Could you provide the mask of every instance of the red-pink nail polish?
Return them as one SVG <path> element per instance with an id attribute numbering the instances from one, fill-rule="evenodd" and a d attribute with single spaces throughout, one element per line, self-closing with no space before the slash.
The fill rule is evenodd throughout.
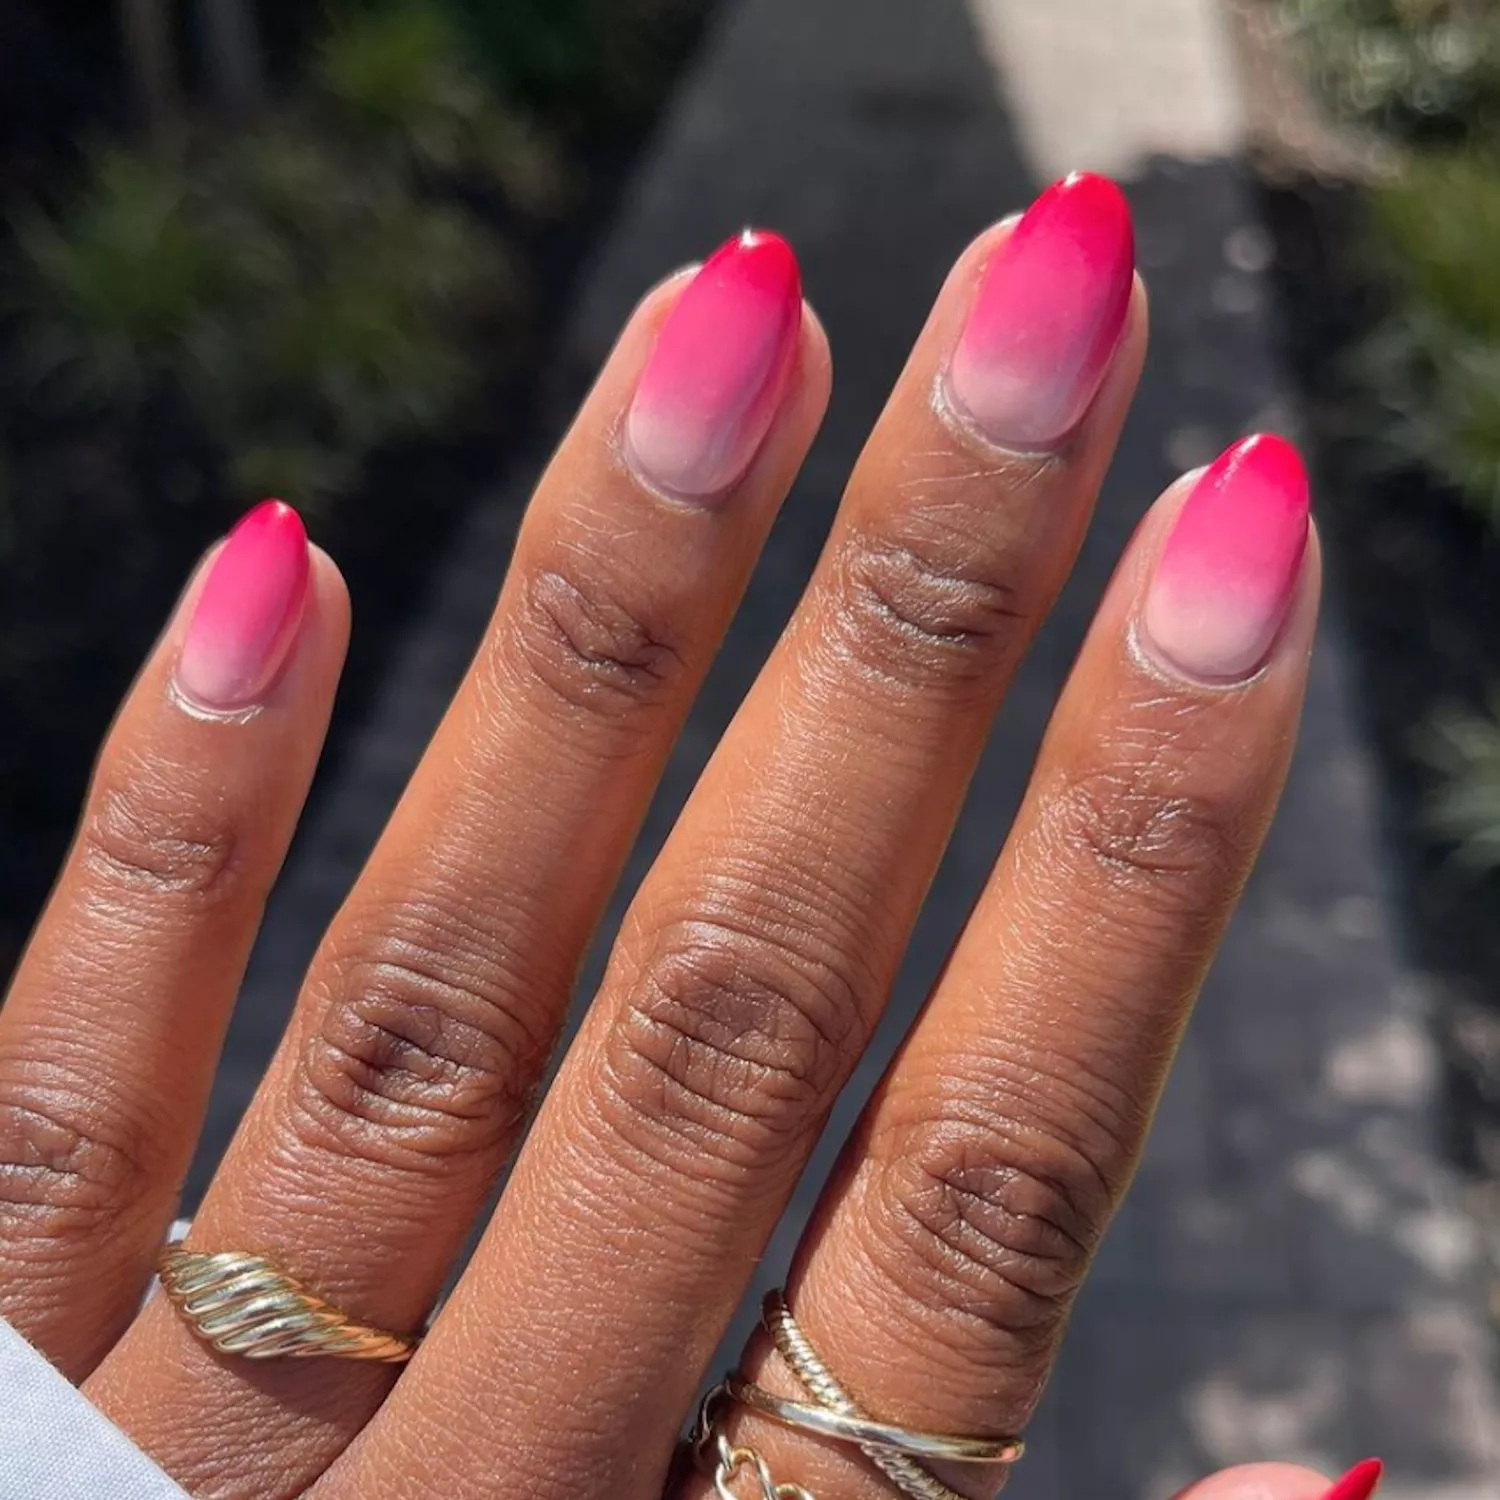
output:
<path id="1" fill-rule="evenodd" d="M 1258 434 L 1232 446 L 1199 479 L 1179 512 L 1148 587 L 1142 618 L 1143 642 L 1170 666 L 1190 678 L 1227 683 L 1248 677 L 1264 662 L 1283 623 L 1297 586 L 1308 536 L 1309 488 L 1306 470 L 1294 446 L 1279 437 Z"/>
<path id="2" fill-rule="evenodd" d="M 1047 189 L 1021 218 L 986 268 L 946 378 L 951 403 L 997 445 L 1034 451 L 1052 445 L 1075 427 L 1094 398 L 1123 335 L 1133 287 L 1134 239 L 1130 211 L 1121 191 L 1109 178 L 1077 173 Z"/>
<path id="3" fill-rule="evenodd" d="M 1332 1485 L 1324 1495 L 1322 1500 L 1368 1500 L 1374 1493 L 1383 1475 L 1383 1465 L 1379 1459 L 1368 1459 L 1356 1465 Z"/>
<path id="4" fill-rule="evenodd" d="M 309 554 L 305 528 L 295 509 L 277 500 L 267 500 L 250 511 L 233 529 L 211 566 L 186 629 L 176 669 L 176 686 L 187 699 L 213 710 L 241 709 L 255 703 L 280 669 L 304 611 L 309 579 Z"/>
<path id="5" fill-rule="evenodd" d="M 638 386 L 626 420 L 625 441 L 629 459 L 647 481 L 668 492 L 691 498 L 715 496 L 742 476 L 765 437 L 784 392 L 793 362 L 802 313 L 800 274 L 791 246 L 774 234 L 749 229 L 725 244 L 703 264 L 665 319 Z"/>

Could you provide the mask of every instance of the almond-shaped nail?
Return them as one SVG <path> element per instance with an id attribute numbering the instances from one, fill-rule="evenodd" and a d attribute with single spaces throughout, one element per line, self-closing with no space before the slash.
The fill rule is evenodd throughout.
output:
<path id="1" fill-rule="evenodd" d="M 800 272 L 788 242 L 771 233 L 749 229 L 722 246 L 702 265 L 665 319 L 641 377 L 626 420 L 625 443 L 629 459 L 648 483 L 682 497 L 701 499 L 718 495 L 743 475 L 763 441 L 785 391 L 795 355 L 802 310 Z"/>
<path id="2" fill-rule="evenodd" d="M 1019 220 L 986 267 L 947 374 L 949 401 L 996 445 L 1026 450 L 1046 449 L 1070 432 L 1091 405 L 1122 337 L 1131 300 L 1134 268 L 1134 237 L 1129 207 L 1116 183 L 1094 174 L 1074 174 L 1046 190 Z"/>
<path id="3" fill-rule="evenodd" d="M 1381 1480 L 1383 1473 L 1383 1465 L 1380 1460 L 1371 1458 L 1357 1464 L 1331 1486 L 1325 1493 L 1321 1500 L 1370 1500 Z"/>
<path id="4" fill-rule="evenodd" d="M 1234 682 L 1248 677 L 1263 664 L 1283 624 L 1297 587 L 1308 537 L 1309 491 L 1307 473 L 1295 447 L 1279 437 L 1258 434 L 1233 445 L 1200 477 L 1179 512 L 1148 587 L 1142 615 L 1142 641 L 1166 665 L 1189 678 L 1211 682 Z"/>
<path id="5" fill-rule="evenodd" d="M 267 500 L 253 509 L 237 524 L 214 559 L 185 631 L 175 674 L 177 689 L 190 701 L 220 712 L 254 705 L 281 668 L 304 612 L 310 571 L 306 531 L 296 511 L 279 500 Z"/>

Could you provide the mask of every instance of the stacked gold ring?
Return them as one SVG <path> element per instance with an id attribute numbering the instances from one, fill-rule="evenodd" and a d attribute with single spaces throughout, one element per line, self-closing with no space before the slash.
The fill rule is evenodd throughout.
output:
<path id="1" fill-rule="evenodd" d="M 420 1345 L 420 1336 L 398 1334 L 357 1322 L 312 1292 L 262 1256 L 240 1252 L 201 1253 L 168 1246 L 158 1258 L 158 1272 L 165 1294 L 198 1336 L 222 1352 L 256 1360 L 325 1356 L 390 1363 L 407 1361 Z"/>
<path id="2" fill-rule="evenodd" d="M 738 1500 L 731 1484 L 747 1470 L 765 1500 L 815 1500 L 802 1486 L 777 1482 L 756 1450 L 731 1445 L 719 1424 L 721 1402 L 734 1401 L 785 1426 L 856 1446 L 909 1500 L 967 1500 L 925 1467 L 930 1461 L 1008 1466 L 1023 1456 L 1021 1439 L 927 1432 L 880 1420 L 862 1409 L 823 1364 L 777 1290 L 766 1297 L 761 1318 L 778 1352 L 811 1399 L 787 1399 L 733 1374 L 704 1399 L 695 1446 L 721 1500 Z M 160 1254 L 158 1270 L 164 1293 L 200 1338 L 222 1352 L 256 1360 L 324 1356 L 392 1363 L 408 1360 L 420 1345 L 420 1335 L 404 1335 L 357 1322 L 262 1256 L 238 1251 L 203 1253 L 170 1246 Z"/>
<path id="3" fill-rule="evenodd" d="M 783 1425 L 859 1446 L 928 1460 L 961 1463 L 1008 1464 L 1016 1462 L 1024 1452 L 1024 1443 L 1009 1436 L 995 1439 L 926 1432 L 819 1405 L 786 1399 L 733 1375 L 724 1382 L 725 1394 L 732 1400 L 753 1409 Z"/>
<path id="4" fill-rule="evenodd" d="M 812 1500 L 799 1486 L 777 1485 L 769 1479 L 763 1458 L 752 1449 L 731 1447 L 719 1426 L 723 1401 L 733 1401 L 788 1427 L 855 1446 L 910 1500 L 967 1500 L 926 1467 L 929 1462 L 1010 1466 L 1024 1455 L 1024 1443 L 1014 1436 L 991 1437 L 929 1432 L 877 1419 L 861 1408 L 822 1361 L 792 1315 L 780 1290 L 771 1292 L 762 1306 L 762 1323 L 780 1355 L 810 1399 L 787 1399 L 733 1374 L 707 1396 L 700 1413 L 696 1449 L 705 1467 L 716 1461 L 712 1477 L 721 1500 L 735 1500 L 728 1485 L 738 1471 L 752 1464 L 765 1500 L 779 1500 L 783 1493 Z"/>

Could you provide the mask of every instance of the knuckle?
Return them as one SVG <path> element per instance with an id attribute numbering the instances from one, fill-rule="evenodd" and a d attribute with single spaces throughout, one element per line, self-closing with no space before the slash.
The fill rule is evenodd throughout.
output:
<path id="1" fill-rule="evenodd" d="M 970 1121 L 932 1120 L 917 1128 L 880 1171 L 877 1201 L 880 1220 L 871 1239 L 888 1278 L 917 1306 L 941 1315 L 954 1337 L 973 1344 L 970 1354 L 994 1358 L 996 1348 L 1044 1357 L 1056 1339 L 1111 1212 L 1113 1198 L 1104 1157 L 1056 1132 L 987 1126 Z"/>
<path id="2" fill-rule="evenodd" d="M 40 1074 L 30 1067 L 22 1077 L 9 1067 L 0 1071 L 0 1221 L 30 1226 L 27 1232 L 60 1239 L 93 1232 L 101 1223 L 116 1220 L 152 1200 L 149 1190 L 163 1178 L 165 1168 L 151 1130 L 101 1108 L 99 1100 L 73 1080 Z"/>
<path id="3" fill-rule="evenodd" d="M 662 948 L 636 985 L 606 1043 L 606 1099 L 620 1131 L 654 1154 L 681 1146 L 699 1171 L 708 1162 L 736 1168 L 781 1160 L 817 1126 L 858 1052 L 858 1007 L 854 985 L 831 954 L 814 954 L 757 932 L 716 921 L 690 922 Z"/>
<path id="4" fill-rule="evenodd" d="M 569 568 L 541 568 L 529 576 L 524 585 L 525 626 L 518 635 L 529 666 L 535 676 L 568 705 L 613 717 L 665 701 L 684 670 L 684 657 L 674 629 L 651 608 L 623 597 L 626 591 L 618 580 L 609 585 L 593 577 L 584 582 Z"/>
<path id="5" fill-rule="evenodd" d="M 1183 908 L 1195 906 L 1239 865 L 1239 845 L 1232 808 L 1187 786 L 1184 777 L 1167 770 L 1145 774 L 1129 766 L 1072 777 L 1042 798 L 1042 815 L 1056 844 L 1075 859 L 1080 854 L 1121 886 L 1149 889 L 1155 902 L 1175 902 Z"/>
<path id="6" fill-rule="evenodd" d="M 1015 584 L 987 546 L 930 519 L 908 518 L 899 529 L 879 532 L 854 530 L 842 545 L 838 560 L 840 618 L 846 645 L 862 663 L 882 675 L 922 686 L 993 684 L 998 663 L 1020 650 L 1031 613 L 1024 607 Z"/>
<path id="7" fill-rule="evenodd" d="M 78 852 L 84 867 L 113 887 L 153 895 L 169 895 L 201 905 L 214 904 L 230 896 L 239 885 L 244 849 L 235 820 L 220 807 L 197 808 L 178 790 L 144 774 L 127 785 L 112 780 L 97 787 L 80 828 Z"/>
<path id="8" fill-rule="evenodd" d="M 508 1144 L 528 1110 L 532 1088 L 552 1040 L 531 1030 L 517 997 L 530 992 L 497 964 L 460 956 L 434 930 L 434 923 L 453 920 L 429 915 L 420 934 L 390 932 L 358 938 L 328 965 L 319 1017 L 302 1052 L 291 1094 L 293 1126 L 304 1144 L 358 1160 L 423 1172 L 448 1173 L 481 1158 L 487 1161 Z"/>

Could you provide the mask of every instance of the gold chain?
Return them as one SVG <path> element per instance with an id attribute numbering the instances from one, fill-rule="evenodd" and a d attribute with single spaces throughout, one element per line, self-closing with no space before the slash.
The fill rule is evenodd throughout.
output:
<path id="1" fill-rule="evenodd" d="M 743 1471 L 749 1471 L 756 1486 L 755 1500 L 816 1500 L 812 1493 L 801 1486 L 790 1483 L 776 1483 L 765 1459 L 756 1449 L 745 1446 L 735 1447 L 721 1431 L 715 1438 L 717 1463 L 713 1475 L 713 1483 L 720 1500 L 744 1500 L 732 1487 L 737 1476 Z"/>
<path id="2" fill-rule="evenodd" d="M 731 1444 L 720 1421 L 726 1406 L 734 1403 L 798 1430 L 855 1447 L 909 1500 L 969 1500 L 930 1470 L 924 1460 L 1002 1466 L 1001 1482 L 1025 1450 L 1020 1438 L 936 1433 L 901 1427 L 871 1418 L 825 1365 L 792 1315 L 781 1291 L 772 1291 L 762 1305 L 762 1323 L 782 1360 L 814 1404 L 784 1399 L 733 1373 L 706 1394 L 700 1406 L 691 1446 L 699 1469 L 712 1477 L 718 1500 L 815 1500 L 810 1491 L 795 1484 L 777 1484 L 763 1455 L 752 1447 Z M 753 1495 L 736 1494 L 734 1482 L 747 1475 L 754 1483 Z"/>
<path id="3" fill-rule="evenodd" d="M 728 1400 L 726 1386 L 721 1383 L 707 1392 L 700 1404 L 691 1444 L 693 1455 L 700 1470 L 711 1475 L 718 1500 L 747 1500 L 733 1489 L 736 1480 L 746 1473 L 754 1480 L 755 1492 L 748 1500 L 815 1500 L 814 1495 L 804 1487 L 776 1482 L 763 1455 L 751 1447 L 733 1445 L 720 1427 L 718 1415 Z"/>

